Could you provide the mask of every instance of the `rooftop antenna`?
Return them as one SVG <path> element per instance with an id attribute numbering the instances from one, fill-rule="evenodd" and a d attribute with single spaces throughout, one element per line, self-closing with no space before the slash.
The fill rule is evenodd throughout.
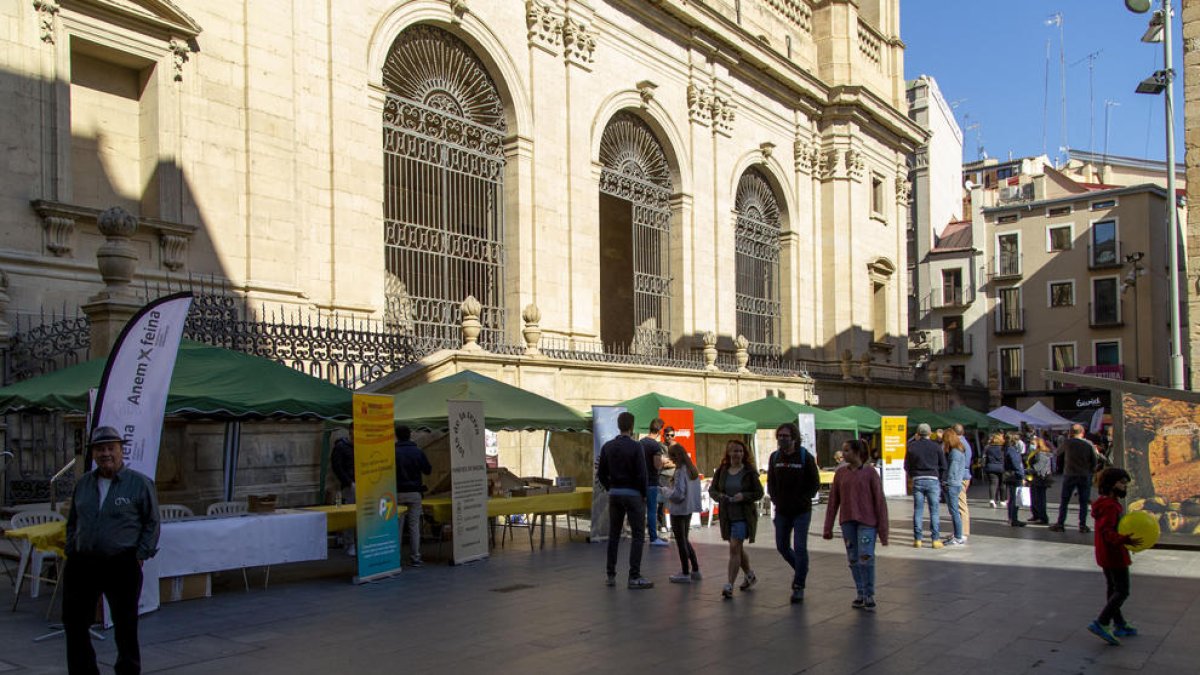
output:
<path id="1" fill-rule="evenodd" d="M 988 157 L 987 153 L 985 149 L 984 142 L 981 130 L 981 122 L 973 122 L 965 127 L 965 131 L 974 131 L 976 140 L 977 160 L 986 160 Z"/>
<path id="2" fill-rule="evenodd" d="M 1088 63 L 1089 79 L 1089 153 L 1094 154 L 1094 73 L 1095 61 L 1104 50 L 1102 48 L 1098 50 L 1090 53 L 1070 65 L 1073 67 L 1085 61 Z"/>
<path id="3" fill-rule="evenodd" d="M 1069 147 L 1069 139 L 1067 119 L 1065 44 L 1065 35 L 1063 15 L 1060 10 L 1044 21 L 1046 26 L 1056 26 L 1059 31 L 1060 42 L 1059 57 L 1060 66 L 1061 112 L 1060 145 L 1060 152 L 1064 149 Z M 1056 169 L 1059 166 L 1056 161 Z"/>
<path id="4" fill-rule="evenodd" d="M 1104 102 L 1105 113 L 1104 126 L 1104 147 L 1102 165 L 1107 165 L 1109 130 L 1109 116 L 1111 108 L 1119 106 L 1120 102 L 1110 99 L 1106 99 Z"/>

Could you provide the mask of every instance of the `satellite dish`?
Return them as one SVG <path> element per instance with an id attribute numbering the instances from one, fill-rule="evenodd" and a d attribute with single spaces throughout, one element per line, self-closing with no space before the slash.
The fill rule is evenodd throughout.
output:
<path id="1" fill-rule="evenodd" d="M 1128 10 L 1137 13 L 1146 13 L 1150 8 L 1151 3 L 1150 0 L 1125 0 L 1125 4 Z"/>

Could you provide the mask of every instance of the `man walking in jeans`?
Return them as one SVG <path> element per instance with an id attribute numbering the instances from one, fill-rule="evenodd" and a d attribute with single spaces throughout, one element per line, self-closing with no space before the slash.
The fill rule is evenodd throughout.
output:
<path id="1" fill-rule="evenodd" d="M 1072 493 L 1077 492 L 1079 496 L 1079 532 L 1086 533 L 1091 531 L 1087 524 L 1087 516 L 1092 476 L 1095 470 L 1098 452 L 1092 444 L 1084 438 L 1084 430 L 1082 425 L 1076 424 L 1071 427 L 1071 437 L 1062 443 L 1056 451 L 1058 465 L 1063 467 L 1063 482 L 1060 506 L 1057 522 L 1049 527 L 1050 531 L 1063 532 Z"/>
<path id="2" fill-rule="evenodd" d="M 641 576 L 640 567 L 644 544 L 648 483 L 646 458 L 641 445 L 633 439 L 634 416 L 628 412 L 621 412 L 617 419 L 619 435 L 602 446 L 597 468 L 597 478 L 608 494 L 609 528 L 606 569 L 608 586 L 615 586 L 617 556 L 623 526 L 627 518 L 632 538 L 629 560 L 628 589 L 650 589 L 654 583 Z"/>
<path id="3" fill-rule="evenodd" d="M 812 513 L 812 500 L 819 488 L 820 478 L 815 459 L 800 445 L 797 425 L 785 422 L 776 429 L 777 450 L 768 459 L 768 491 L 775 510 L 774 520 L 777 550 L 794 571 L 791 600 L 793 604 L 803 602 L 806 579 L 809 569 L 807 542 Z"/>
<path id="4" fill-rule="evenodd" d="M 648 484 L 650 488 L 646 497 L 647 509 L 646 526 L 650 546 L 669 546 L 668 542 L 659 536 L 657 515 L 659 476 L 664 464 L 663 460 L 665 449 L 659 438 L 664 426 L 664 420 L 656 417 L 651 422 L 649 426 L 649 433 L 639 441 L 645 455 Z"/>
<path id="5" fill-rule="evenodd" d="M 904 462 L 906 472 L 912 483 L 914 503 L 913 528 L 914 536 L 913 546 L 919 549 L 922 545 L 922 527 L 924 504 L 929 502 L 933 549 L 940 549 L 945 546 L 940 539 L 939 518 L 939 507 L 942 482 L 947 478 L 948 464 L 946 454 L 940 444 L 930 440 L 931 428 L 927 423 L 920 423 L 917 429 L 917 438 L 909 443 Z"/>

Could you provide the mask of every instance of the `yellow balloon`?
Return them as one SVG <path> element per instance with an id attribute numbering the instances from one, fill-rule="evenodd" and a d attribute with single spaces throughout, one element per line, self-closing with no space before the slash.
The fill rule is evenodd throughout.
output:
<path id="1" fill-rule="evenodd" d="M 1120 521 L 1117 529 L 1119 534 L 1130 535 L 1140 540 L 1139 546 L 1126 545 L 1131 552 L 1139 552 L 1153 547 L 1160 537 L 1161 532 L 1158 520 L 1151 514 L 1144 511 L 1135 511 L 1126 514 Z"/>

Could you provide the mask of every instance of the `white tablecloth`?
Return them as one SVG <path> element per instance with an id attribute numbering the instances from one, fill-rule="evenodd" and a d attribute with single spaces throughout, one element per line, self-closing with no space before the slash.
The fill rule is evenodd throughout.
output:
<path id="1" fill-rule="evenodd" d="M 143 586 L 140 607 L 142 613 L 157 609 L 159 604 L 159 578 L 312 560 L 322 560 L 327 557 L 326 520 L 324 513 L 300 510 L 283 510 L 272 513 L 239 515 L 171 521 L 162 524 L 157 556 L 145 562 L 143 569 Z"/>

